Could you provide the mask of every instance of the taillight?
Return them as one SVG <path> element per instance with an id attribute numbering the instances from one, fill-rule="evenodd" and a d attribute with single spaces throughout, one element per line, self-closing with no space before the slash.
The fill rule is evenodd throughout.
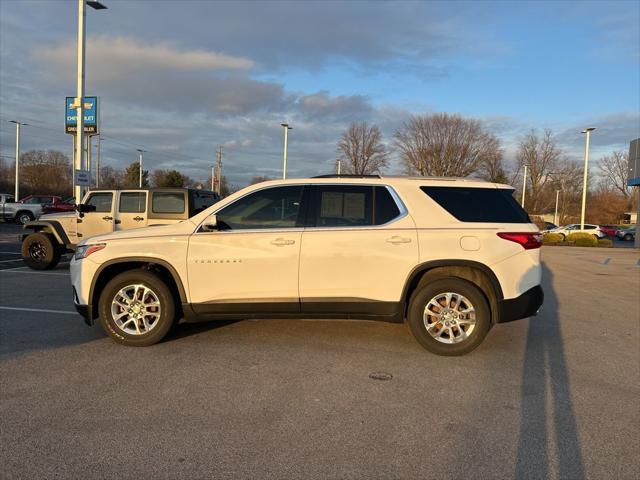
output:
<path id="1" fill-rule="evenodd" d="M 525 250 L 530 249 L 540 248 L 542 244 L 542 234 L 537 232 L 498 232 L 497 235 L 501 238 L 520 244 Z"/>

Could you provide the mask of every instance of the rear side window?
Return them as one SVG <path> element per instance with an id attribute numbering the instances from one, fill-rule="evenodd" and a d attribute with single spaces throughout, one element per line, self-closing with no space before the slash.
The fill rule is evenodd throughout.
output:
<path id="1" fill-rule="evenodd" d="M 96 206 L 96 212 L 111 212 L 112 204 L 113 194 L 109 192 L 102 193 L 94 193 L 90 195 L 85 204 Z"/>
<path id="2" fill-rule="evenodd" d="M 179 214 L 185 212 L 185 195 L 181 192 L 154 192 L 152 200 L 152 213 L 166 213 Z"/>
<path id="3" fill-rule="evenodd" d="M 124 213 L 144 213 L 146 209 L 146 192 L 122 192 L 120 196 L 119 212 Z"/>
<path id="4" fill-rule="evenodd" d="M 421 190 L 457 219 L 464 222 L 503 223 L 531 223 L 527 213 L 512 196 L 513 189 L 454 187 L 434 187 L 421 187 Z"/>
<path id="5" fill-rule="evenodd" d="M 352 227 L 382 225 L 396 218 L 401 212 L 386 187 L 359 185 L 323 185 L 314 187 L 313 192 L 313 206 L 310 213 L 310 226 L 325 227 Z"/>

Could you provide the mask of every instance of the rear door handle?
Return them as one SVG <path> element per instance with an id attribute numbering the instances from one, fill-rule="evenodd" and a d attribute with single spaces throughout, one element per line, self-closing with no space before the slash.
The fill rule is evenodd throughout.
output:
<path id="1" fill-rule="evenodd" d="M 279 246 L 291 245 L 295 244 L 295 241 L 282 238 L 277 238 L 279 239 L 272 240 L 270 243 L 274 245 Z"/>
<path id="2" fill-rule="evenodd" d="M 132 218 L 134 219 L 132 220 L 137 221 L 143 221 L 144 219 L 143 217 L 137 216 Z"/>
<path id="3" fill-rule="evenodd" d="M 409 243 L 411 242 L 411 238 L 405 237 L 396 236 L 392 236 L 386 240 L 388 243 L 397 244 Z"/>
<path id="4" fill-rule="evenodd" d="M 105 216 L 101 218 L 106 221 L 110 221 L 113 220 L 113 217 L 109 216 Z"/>

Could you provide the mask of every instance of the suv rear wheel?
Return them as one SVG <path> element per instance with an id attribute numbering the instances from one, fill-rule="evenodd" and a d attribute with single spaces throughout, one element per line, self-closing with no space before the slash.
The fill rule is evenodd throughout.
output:
<path id="1" fill-rule="evenodd" d="M 484 295 L 474 284 L 459 278 L 450 277 L 435 280 L 418 287 L 412 296 L 408 311 L 407 319 L 412 334 L 423 347 L 435 354 L 453 356 L 466 354 L 474 349 L 482 342 L 490 327 L 490 310 Z"/>
<path id="2" fill-rule="evenodd" d="M 129 346 L 146 346 L 158 343 L 169 331 L 175 322 L 175 302 L 171 292 L 162 279 L 152 273 L 142 270 L 132 270 L 120 274 L 113 278 L 106 286 L 99 299 L 99 316 L 102 327 L 116 342 Z"/>

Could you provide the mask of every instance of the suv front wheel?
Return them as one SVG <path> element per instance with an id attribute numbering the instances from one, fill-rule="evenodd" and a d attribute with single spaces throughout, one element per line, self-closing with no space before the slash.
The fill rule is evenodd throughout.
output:
<path id="1" fill-rule="evenodd" d="M 418 287 L 411 297 L 407 318 L 410 329 L 413 335 L 422 346 L 434 354 L 453 356 L 466 354 L 476 348 L 482 341 L 488 332 L 490 324 L 490 310 L 487 302 L 482 292 L 473 284 L 463 279 L 451 277 L 436 279 Z"/>
<path id="2" fill-rule="evenodd" d="M 102 327 L 116 342 L 129 346 L 148 346 L 159 342 L 169 331 L 174 324 L 175 316 L 175 303 L 171 292 L 162 279 L 150 272 L 142 270 L 132 270 L 116 275 L 107 285 L 99 298 L 99 316 Z"/>

